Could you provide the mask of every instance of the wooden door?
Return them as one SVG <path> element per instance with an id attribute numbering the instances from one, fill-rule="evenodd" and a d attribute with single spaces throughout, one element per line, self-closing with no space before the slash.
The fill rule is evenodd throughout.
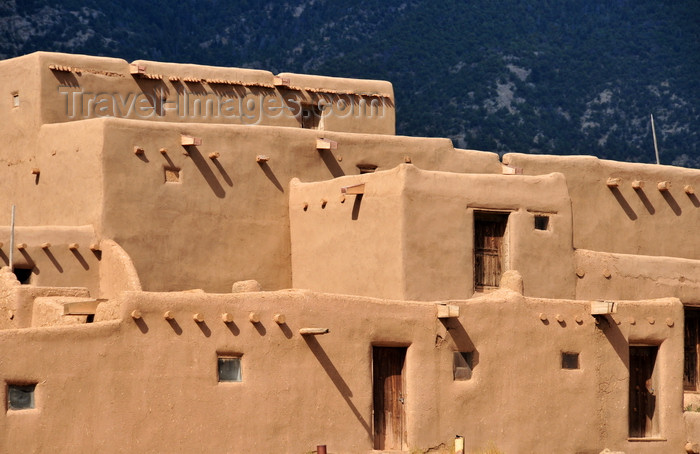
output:
<path id="1" fill-rule="evenodd" d="M 700 342 L 700 309 L 685 307 L 684 354 L 684 389 L 687 391 L 698 391 L 698 345 Z"/>
<path id="2" fill-rule="evenodd" d="M 504 240 L 508 215 L 500 213 L 474 213 L 474 282 L 476 290 L 485 290 L 499 288 L 501 275 L 504 270 L 504 255 L 505 251 Z"/>
<path id="3" fill-rule="evenodd" d="M 403 450 L 406 446 L 404 400 L 404 367 L 406 352 L 406 347 L 373 347 L 373 385 L 374 419 L 374 448 L 384 450 Z"/>
<path id="4" fill-rule="evenodd" d="M 653 378 L 658 347 L 652 346 L 630 346 L 629 355 L 629 372 L 630 376 L 629 387 L 629 437 L 650 437 L 654 435 L 654 428 L 656 407 L 657 391 Z"/>

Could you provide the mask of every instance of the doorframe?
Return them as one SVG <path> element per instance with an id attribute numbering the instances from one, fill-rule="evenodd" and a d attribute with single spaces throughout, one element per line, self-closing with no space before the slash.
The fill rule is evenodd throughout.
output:
<path id="1" fill-rule="evenodd" d="M 507 271 L 512 268 L 511 264 L 510 241 L 511 220 L 514 210 L 504 209 L 491 209 L 475 207 L 470 207 L 472 218 L 471 247 L 472 251 L 472 264 L 473 293 L 484 293 L 496 290 L 500 285 L 496 287 L 484 286 L 477 285 L 476 266 L 477 251 L 476 244 L 477 223 L 479 219 L 485 220 L 490 217 L 494 219 L 499 218 L 503 218 L 505 225 L 502 240 L 500 255 L 502 268 L 499 278 Z"/>
<path id="2" fill-rule="evenodd" d="M 683 308 L 684 325 L 683 338 L 683 348 L 684 352 L 683 356 L 684 368 L 683 387 L 685 393 L 700 394 L 700 304 L 695 303 L 691 304 L 684 303 Z M 685 367 L 688 361 L 686 340 L 687 331 L 691 323 L 695 326 L 694 352 L 695 356 L 693 361 L 695 379 L 691 386 L 687 386 L 685 379 Z"/>
<path id="3" fill-rule="evenodd" d="M 661 345 L 659 344 L 640 342 L 642 343 L 630 342 L 628 345 L 628 360 L 627 364 L 628 370 L 628 425 L 628 440 L 642 440 L 659 439 L 661 436 L 661 411 L 660 390 L 662 389 L 660 364 L 661 350 Z M 632 377 L 633 373 L 632 369 L 631 350 L 634 348 L 655 348 L 655 355 L 651 371 L 651 385 L 654 391 L 654 408 L 651 425 L 647 433 L 646 429 L 644 435 L 632 435 L 631 432 L 632 401 L 631 397 L 632 387 Z"/>
<path id="4" fill-rule="evenodd" d="M 410 343 L 386 342 L 381 343 L 372 343 L 370 347 L 370 362 L 371 368 L 370 372 L 371 394 L 372 405 L 371 407 L 372 419 L 372 446 L 374 450 L 382 449 L 397 450 L 406 450 L 408 446 L 407 421 L 406 402 L 407 374 L 407 360 L 409 351 Z M 402 412 L 401 416 L 400 447 L 396 448 L 379 447 L 377 439 L 377 431 L 375 414 L 377 410 L 375 399 L 375 349 L 399 349 L 403 350 L 403 362 L 401 370 L 401 398 L 404 399 L 401 406 Z"/>

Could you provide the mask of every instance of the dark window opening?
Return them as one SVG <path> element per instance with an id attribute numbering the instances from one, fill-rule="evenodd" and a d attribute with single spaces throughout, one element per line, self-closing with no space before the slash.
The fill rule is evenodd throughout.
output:
<path id="1" fill-rule="evenodd" d="M 549 216 L 543 215 L 535 215 L 534 221 L 534 225 L 535 229 L 540 230 L 548 230 L 549 220 Z"/>
<path id="2" fill-rule="evenodd" d="M 579 369 L 579 353 L 570 353 L 562 352 L 562 369 Z"/>
<path id="3" fill-rule="evenodd" d="M 14 267 L 13 272 L 17 279 L 22 285 L 26 285 L 30 284 L 32 272 L 32 268 L 22 268 Z"/>
<path id="4" fill-rule="evenodd" d="M 218 359 L 218 382 L 242 382 L 241 369 L 241 357 L 220 357 Z"/>
<path id="5" fill-rule="evenodd" d="M 700 343 L 700 308 L 686 307 L 685 312 L 684 347 L 684 389 L 688 391 L 699 391 L 698 382 L 699 375 L 698 372 L 698 346 Z"/>
<path id="6" fill-rule="evenodd" d="M 364 174 L 373 173 L 376 171 L 377 167 L 376 165 L 368 164 L 358 164 L 357 167 L 360 173 L 360 174 Z"/>
<path id="7" fill-rule="evenodd" d="M 473 367 L 473 352 L 453 352 L 453 377 L 455 381 L 459 381 L 471 379 Z"/>
<path id="8" fill-rule="evenodd" d="M 506 247 L 504 243 L 508 214 L 503 213 L 474 212 L 474 283 L 476 291 L 496 289 L 500 286 L 500 279 L 506 264 Z"/>
<path id="9" fill-rule="evenodd" d="M 318 129 L 322 115 L 323 111 L 317 104 L 302 104 L 301 109 L 301 117 L 300 119 L 301 123 L 301 127 L 305 129 Z"/>
<path id="10" fill-rule="evenodd" d="M 658 346 L 629 346 L 629 407 L 628 412 L 629 438 L 642 438 L 658 436 L 657 400 L 658 396 L 656 362 Z"/>
<path id="11" fill-rule="evenodd" d="M 35 402 L 34 395 L 36 384 L 22 385 L 8 384 L 7 389 L 7 408 L 10 410 L 18 410 L 35 408 Z"/>
<path id="12" fill-rule="evenodd" d="M 88 314 L 86 317 L 86 323 L 93 323 L 94 321 L 95 314 Z"/>

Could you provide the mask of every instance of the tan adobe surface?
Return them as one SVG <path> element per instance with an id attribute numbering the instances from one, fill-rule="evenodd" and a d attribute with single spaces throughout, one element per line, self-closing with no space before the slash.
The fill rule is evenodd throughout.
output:
<path id="1" fill-rule="evenodd" d="M 456 434 L 468 453 L 669 453 L 700 452 L 700 221 L 700 170 L 606 161 L 586 156 L 538 156 L 455 149 L 449 139 L 396 136 L 393 89 L 391 83 L 261 71 L 39 52 L 0 62 L 0 131 L 5 142 L 0 161 L 0 396 L 6 407 L 0 418 L 0 452 L 143 453 L 174 452 L 309 453 L 326 444 L 329 453 L 454 452 Z"/>

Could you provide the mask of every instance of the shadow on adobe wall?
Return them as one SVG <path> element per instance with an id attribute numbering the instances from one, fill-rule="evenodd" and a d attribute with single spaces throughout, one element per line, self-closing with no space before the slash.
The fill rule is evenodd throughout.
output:
<path id="1" fill-rule="evenodd" d="M 637 220 L 637 215 L 633 209 L 626 200 L 620 191 L 617 187 L 609 187 L 610 190 L 620 205 L 623 209 L 630 220 Z"/>
<path id="2" fill-rule="evenodd" d="M 369 437 L 373 436 L 370 426 L 352 402 L 351 398 L 353 395 L 351 390 L 322 347 L 314 336 L 303 336 L 305 341 L 336 387 L 352 411 L 367 433 Z"/>
<path id="3" fill-rule="evenodd" d="M 225 191 L 219 182 L 216 176 L 211 169 L 202 155 L 197 146 L 187 146 L 187 151 L 192 161 L 200 172 L 209 186 L 217 197 L 221 198 L 225 198 Z"/>
<path id="4" fill-rule="evenodd" d="M 648 212 L 648 213 L 652 215 L 655 214 L 655 209 L 651 203 L 643 189 L 641 187 L 637 188 L 634 188 L 635 191 Z"/>
<path id="5" fill-rule="evenodd" d="M 479 353 L 465 329 L 458 319 L 446 318 L 448 319 L 440 319 L 440 320 L 452 338 L 459 352 L 472 352 L 472 362 L 471 366 L 473 370 L 478 365 L 479 361 Z"/>
<path id="6" fill-rule="evenodd" d="M 627 339 L 622 332 L 619 327 L 615 322 L 611 322 L 609 317 L 605 316 L 604 318 L 599 318 L 599 327 L 603 332 L 611 345 L 624 365 L 629 368 L 629 344 Z"/>
<path id="7" fill-rule="evenodd" d="M 700 207 L 700 201 L 696 195 L 694 194 L 688 194 L 688 196 L 691 201 L 695 207 Z"/>

